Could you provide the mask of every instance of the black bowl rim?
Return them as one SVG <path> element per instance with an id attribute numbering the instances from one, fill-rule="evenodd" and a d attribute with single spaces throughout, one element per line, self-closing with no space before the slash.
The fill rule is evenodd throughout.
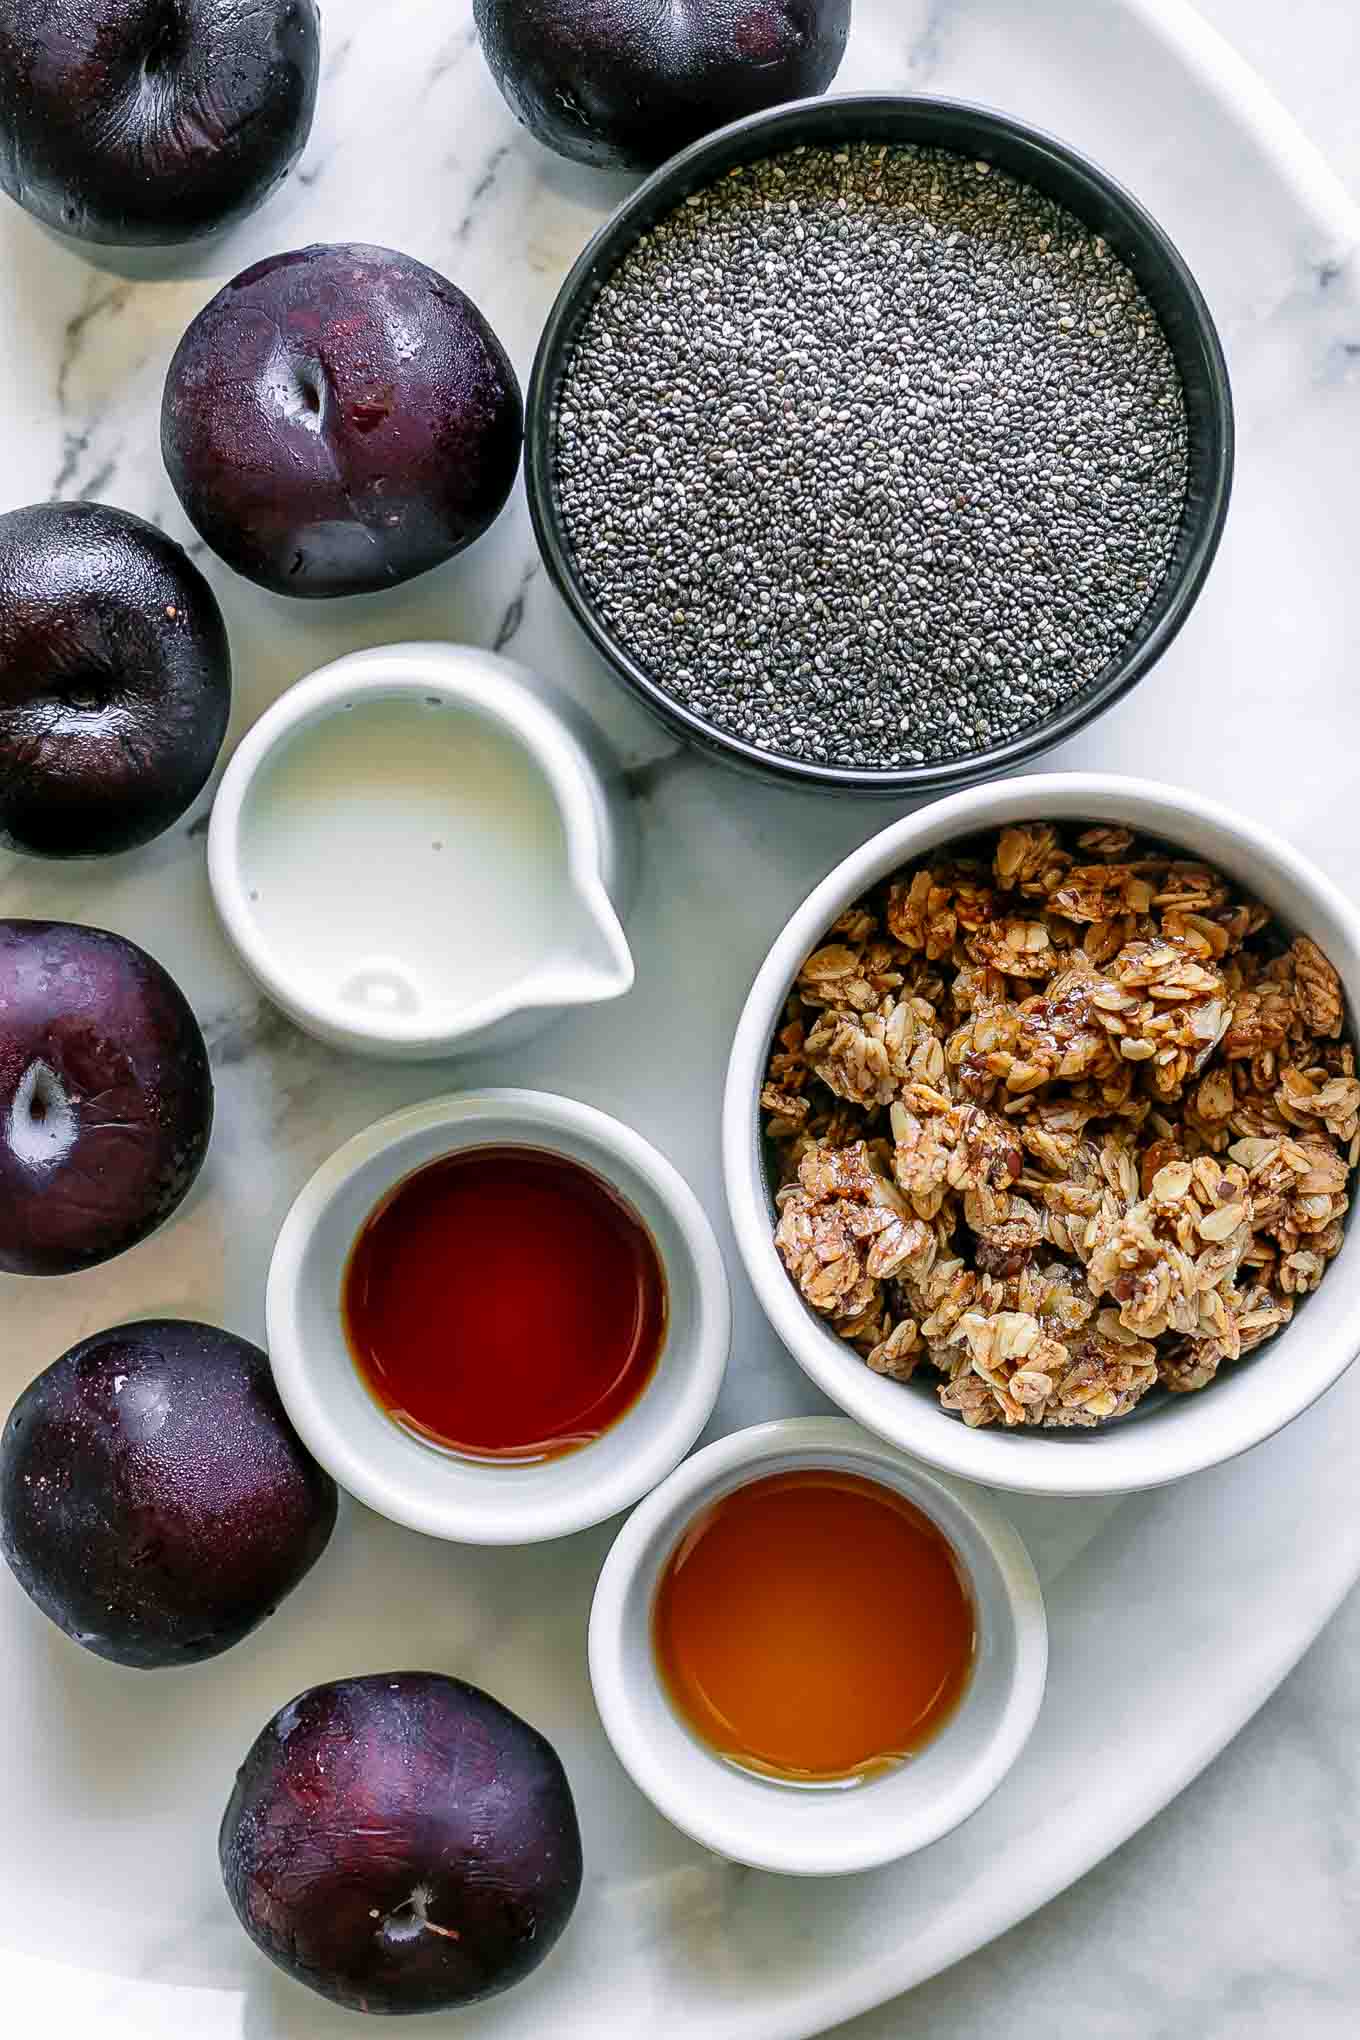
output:
<path id="1" fill-rule="evenodd" d="M 532 526 L 549 578 L 599 655 L 654 715 L 683 739 L 743 770 L 796 787 L 903 796 L 945 792 L 1009 772 L 1080 731 L 1126 695 L 1170 646 L 1196 603 L 1218 548 L 1231 494 L 1235 445 L 1234 413 L 1227 367 L 1217 329 L 1194 275 L 1165 230 L 1129 191 L 1087 156 L 1046 131 L 986 105 L 931 95 L 892 93 L 833 94 L 789 102 L 730 123 L 671 158 L 643 182 L 597 229 L 562 284 L 540 338 L 527 391 L 525 477 Z M 857 115 L 881 120 L 903 115 L 930 126 L 962 125 L 984 142 L 1001 137 L 1045 156 L 1090 193 L 1093 211 L 1101 206 L 1118 214 L 1130 240 L 1154 251 L 1179 294 L 1203 357 L 1209 401 L 1209 474 L 1190 543 L 1165 610 L 1150 631 L 1114 669 L 1045 721 L 1006 741 L 955 759 L 884 769 L 831 766 L 767 751 L 710 723 L 677 700 L 608 632 L 576 570 L 557 506 L 553 474 L 557 386 L 584 302 L 649 224 L 726 166 L 732 146 L 758 137 L 775 147 L 836 138 L 831 130 L 853 125 Z M 930 141 L 928 131 L 902 140 Z"/>

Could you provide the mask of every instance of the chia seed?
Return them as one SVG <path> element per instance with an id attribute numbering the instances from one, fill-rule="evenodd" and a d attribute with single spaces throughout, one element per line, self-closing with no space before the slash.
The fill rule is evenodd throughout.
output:
<path id="1" fill-rule="evenodd" d="M 556 452 L 559 501 L 577 567 L 611 633 L 671 695 L 719 729 L 775 753 L 837 766 L 884 768 L 957 758 L 1026 730 L 1084 691 L 1123 650 L 1154 598 L 1172 558 L 1187 488 L 1187 426 L 1182 384 L 1164 331 L 1133 276 L 1097 235 L 1059 204 L 997 168 L 931 147 L 806 147 L 740 168 L 690 197 L 635 244 L 602 288 L 580 331 L 560 391 Z"/>

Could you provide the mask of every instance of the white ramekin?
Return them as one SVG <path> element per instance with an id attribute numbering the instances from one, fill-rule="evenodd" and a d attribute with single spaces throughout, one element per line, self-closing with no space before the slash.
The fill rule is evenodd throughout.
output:
<path id="1" fill-rule="evenodd" d="M 575 1532 L 627 1508 L 665 1476 L 691 1447 L 711 1413 L 723 1378 L 730 1341 L 730 1300 L 726 1274 L 713 1230 L 693 1193 L 671 1164 L 638 1134 L 594 1108 L 560 1096 L 505 1088 L 444 1097 L 394 1113 L 348 1141 L 320 1168 L 298 1196 L 279 1233 L 268 1278 L 266 1307 L 270 1356 L 280 1395 L 297 1430 L 317 1459 L 358 1499 L 394 1521 L 435 1537 L 475 1544 L 527 1544 Z M 596 1171 L 632 1206 L 649 1230 L 664 1265 L 668 1296 L 667 1336 L 654 1377 L 634 1407 L 590 1445 L 541 1464 L 490 1465 L 459 1459 L 403 1431 L 383 1412 L 362 1383 L 348 1348 L 341 1315 L 342 1279 L 350 1250 L 369 1213 L 396 1185 L 425 1164 L 453 1152 L 500 1144 L 562 1153 Z"/>
<path id="2" fill-rule="evenodd" d="M 213 803 L 208 842 L 209 879 L 220 921 L 242 962 L 264 992 L 302 1029 L 345 1051 L 396 1060 L 433 1059 L 506 1047 L 528 1038 L 563 1010 L 618 998 L 634 984 L 634 964 L 619 918 L 631 904 L 637 833 L 616 763 L 598 731 L 576 704 L 540 676 L 503 657 L 476 647 L 424 642 L 383 646 L 343 656 L 292 685 L 254 724 L 231 759 Z M 514 984 L 494 989 L 465 1005 L 439 1005 L 409 1013 L 354 1004 L 316 986 L 261 925 L 244 872 L 243 830 L 253 790 L 266 768 L 299 732 L 376 697 L 408 700 L 417 708 L 446 704 L 493 724 L 522 754 L 556 806 L 562 825 L 562 922 L 557 948 Z M 377 845 L 337 840 L 334 857 L 355 870 L 380 854 Z M 450 806 L 450 830 L 460 826 L 456 806 Z M 389 877 L 394 888 L 404 882 L 399 870 Z"/>
<path id="3" fill-rule="evenodd" d="M 690 1458 L 635 1510 L 615 1541 L 598 1581 L 590 1623 L 590 1667 L 596 1702 L 611 1744 L 638 1786 L 676 1826 L 722 1856 L 765 1870 L 802 1875 L 831 1875 L 866 1870 L 913 1853 L 958 1827 L 991 1795 L 1019 1756 L 1037 1719 L 1047 1672 L 1047 1630 L 1039 1583 L 1019 1534 L 991 1503 L 923 1471 L 843 1418 L 784 1419 L 729 1435 Z M 970 1682 L 956 1710 L 921 1754 L 881 1777 L 848 1790 L 806 1790 L 747 1774 L 704 1747 L 681 1721 L 666 1695 L 651 1643 L 652 1608 L 662 1571 L 686 1527 L 706 1507 L 754 1478 L 809 1467 L 834 1467 L 881 1482 L 910 1499 L 948 1538 L 971 1590 L 977 1614 L 978 1653 Z"/>
<path id="4" fill-rule="evenodd" d="M 1161 1485 L 1225 1461 L 1266 1439 L 1312 1404 L 1346 1370 L 1360 1349 L 1360 1229 L 1353 1222 L 1341 1252 L 1283 1332 L 1240 1363 L 1226 1363 L 1213 1383 L 1197 1394 L 1150 1398 L 1128 1417 L 1096 1429 L 1053 1432 L 971 1429 L 939 1409 L 928 1368 L 906 1386 L 879 1376 L 803 1304 L 774 1247 L 771 1196 L 765 1173 L 758 1098 L 762 1072 L 784 1003 L 801 963 L 847 906 L 892 872 L 958 838 L 1026 819 L 1124 824 L 1218 866 L 1274 912 L 1288 931 L 1312 937 L 1343 979 L 1351 1022 L 1360 1011 L 1360 915 L 1338 888 L 1279 835 L 1187 789 L 1107 775 L 1069 773 L 1028 776 L 969 790 L 919 810 L 876 835 L 839 864 L 803 903 L 777 937 L 752 986 L 737 1029 L 729 1066 L 724 1107 L 724 1168 L 734 1230 L 750 1278 L 774 1331 L 814 1382 L 844 1410 L 882 1437 L 928 1464 L 1003 1489 L 1055 1496 L 1118 1493 Z"/>

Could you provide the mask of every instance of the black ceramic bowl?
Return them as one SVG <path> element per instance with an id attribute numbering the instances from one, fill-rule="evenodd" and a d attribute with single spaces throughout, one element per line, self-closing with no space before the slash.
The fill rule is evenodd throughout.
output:
<path id="1" fill-rule="evenodd" d="M 676 156 L 640 186 L 594 237 L 566 279 L 546 325 L 535 362 L 527 403 L 526 476 L 532 520 L 548 572 L 589 639 L 624 682 L 673 731 L 727 763 L 789 784 L 897 796 L 950 790 L 1012 769 L 1082 728 L 1132 688 L 1172 642 L 1200 592 L 1217 548 L 1230 496 L 1234 435 L 1230 389 L 1221 346 L 1205 301 L 1185 263 L 1164 232 L 1129 193 L 1068 145 L 996 111 L 941 99 L 895 95 L 847 95 L 792 103 L 730 125 Z M 1064 708 L 1005 742 L 948 761 L 876 770 L 824 765 L 766 751 L 721 730 L 680 703 L 610 632 L 577 570 L 556 494 L 555 457 L 558 398 L 575 339 L 599 291 L 639 236 L 698 190 L 734 166 L 801 145 L 848 141 L 930 144 L 994 163 L 1061 203 L 1100 234 L 1133 272 L 1163 325 L 1182 378 L 1189 428 L 1189 488 L 1173 559 L 1155 598 L 1119 657 Z"/>

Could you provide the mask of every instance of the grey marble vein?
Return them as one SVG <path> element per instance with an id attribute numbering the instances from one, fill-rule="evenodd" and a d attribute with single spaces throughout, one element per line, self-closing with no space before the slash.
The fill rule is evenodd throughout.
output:
<path id="1" fill-rule="evenodd" d="M 214 1069 L 227 1069 L 284 1044 L 301 1044 L 303 1039 L 287 1018 L 267 1000 L 258 999 L 245 1010 L 235 1009 L 203 1021 L 201 1026 Z"/>
<path id="2" fill-rule="evenodd" d="M 622 776 L 629 796 L 639 802 L 652 801 L 678 775 L 700 763 L 699 754 L 683 744 L 677 744 L 675 748 L 626 768 Z"/>
<path id="3" fill-rule="evenodd" d="M 471 192 L 465 209 L 452 236 L 455 245 L 461 244 L 484 215 L 486 201 L 495 189 L 500 171 L 513 146 L 509 141 L 497 146 L 492 152 Z"/>
<path id="4" fill-rule="evenodd" d="M 118 464 L 116 458 L 108 458 L 101 462 L 88 478 L 82 483 L 77 493 L 80 500 L 85 501 L 100 500 L 117 474 Z"/>
<path id="5" fill-rule="evenodd" d="M 326 45 L 323 66 L 323 82 L 328 84 L 334 82 L 341 74 L 349 58 L 354 45 L 354 35 L 345 35 Z"/>
<path id="6" fill-rule="evenodd" d="M 449 37 L 434 50 L 430 59 L 421 97 L 428 97 L 449 75 L 460 67 L 470 52 L 476 49 L 479 41 L 475 27 L 469 26 Z"/>
<path id="7" fill-rule="evenodd" d="M 501 615 L 492 637 L 492 649 L 498 653 L 504 652 L 512 645 L 523 625 L 529 591 L 540 570 L 539 561 L 535 557 L 525 565 L 514 593 Z"/>
<path id="8" fill-rule="evenodd" d="M 62 439 L 62 459 L 49 487 L 48 494 L 53 498 L 60 498 L 64 496 L 78 470 L 80 462 L 89 446 L 90 432 L 86 430 L 79 432 L 65 432 Z"/>
<path id="9" fill-rule="evenodd" d="M 906 71 L 913 90 L 929 84 L 939 68 L 943 58 L 945 37 L 950 23 L 964 0 L 926 0 L 921 20 L 914 30 L 907 48 Z"/>
<path id="10" fill-rule="evenodd" d="M 64 329 L 57 369 L 55 392 L 58 410 L 65 411 L 68 399 L 70 378 L 85 348 L 91 326 L 105 317 L 115 317 L 125 309 L 131 297 L 133 285 L 126 281 L 109 286 L 97 278 L 92 278 L 87 288 L 85 301 L 80 310 L 68 320 Z"/>

